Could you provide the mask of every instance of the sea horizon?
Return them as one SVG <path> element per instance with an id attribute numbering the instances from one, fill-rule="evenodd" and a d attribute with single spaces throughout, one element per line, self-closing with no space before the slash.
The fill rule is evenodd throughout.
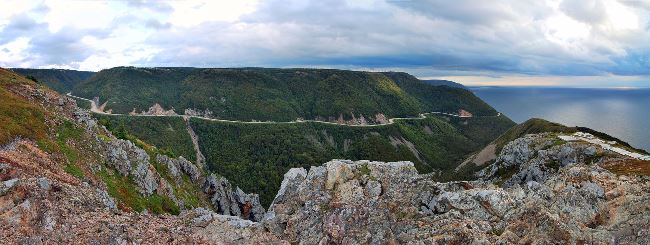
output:
<path id="1" fill-rule="evenodd" d="M 580 126 L 587 127 L 604 132 L 627 142 L 633 146 L 647 151 L 650 150 L 650 123 L 650 113 L 647 109 L 650 105 L 650 88 L 586 88 L 564 87 L 514 86 L 485 86 L 477 87 L 467 87 L 475 94 L 499 111 L 503 113 L 517 123 L 521 123 L 531 118 L 540 118 L 570 126 Z"/>

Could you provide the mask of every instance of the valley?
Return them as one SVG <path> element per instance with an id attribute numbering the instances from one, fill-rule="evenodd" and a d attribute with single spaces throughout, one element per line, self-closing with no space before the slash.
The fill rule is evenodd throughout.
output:
<path id="1" fill-rule="evenodd" d="M 466 243 L 485 241 L 492 243 L 526 240 L 544 242 L 553 240 L 572 241 L 581 240 L 604 241 L 613 236 L 626 241 L 647 236 L 624 233 L 627 224 L 646 226 L 649 213 L 643 209 L 647 194 L 638 188 L 648 184 L 644 179 L 649 162 L 625 155 L 648 157 L 645 153 L 611 136 L 582 127 L 569 127 L 535 118 L 516 126 L 502 114 L 420 113 L 413 117 L 392 118 L 376 125 L 353 125 L 316 120 L 277 122 L 255 122 L 184 115 L 119 115 L 98 111 L 95 102 L 60 94 L 37 82 L 7 70 L 0 70 L 1 116 L 0 133 L 0 236 L 11 244 L 48 235 L 50 239 L 64 243 L 85 242 L 156 241 L 164 240 L 174 243 L 276 243 L 329 241 L 335 243 L 352 240 L 356 243 L 387 241 L 403 242 L 419 240 Z M 620 154 L 600 142 L 613 142 L 618 149 L 625 149 L 626 154 Z M 85 101 L 95 112 L 79 108 L 76 101 Z M 599 214 L 615 209 L 617 219 Z M 571 135 L 592 135 L 586 140 L 574 140 Z M 561 210 L 577 210 L 568 214 Z"/>
<path id="2" fill-rule="evenodd" d="M 86 102 L 99 122 L 115 134 L 129 134 L 175 156 L 181 156 L 225 177 L 245 191 L 259 194 L 262 205 L 269 205 L 280 185 L 282 174 L 291 168 L 315 166 L 332 159 L 392 161 L 410 160 L 421 173 L 435 173 L 440 180 L 464 179 L 469 177 L 453 173 L 454 168 L 470 154 L 478 150 L 515 124 L 509 119 L 497 112 L 465 89 L 430 85 L 403 73 L 375 73 L 334 70 L 245 68 L 239 69 L 153 68 L 117 67 L 100 72 L 86 81 L 79 82 L 67 95 L 80 102 Z M 221 90 L 214 93 L 229 94 L 236 97 L 225 101 L 246 99 L 237 108 L 246 114 L 255 113 L 255 117 L 245 120 L 241 118 L 225 119 L 214 113 L 195 113 L 218 110 L 213 107 L 194 107 L 182 114 L 163 115 L 136 113 L 133 111 L 147 111 L 152 104 L 161 105 L 161 112 L 184 103 L 193 103 L 197 106 L 209 99 L 187 98 L 180 95 L 182 90 L 213 89 L 212 85 Z M 287 101 L 302 101 L 290 108 L 303 108 L 314 103 L 320 107 L 319 111 L 332 111 L 317 116 L 294 114 L 299 111 L 310 112 L 303 109 L 281 109 L 295 115 L 288 118 L 285 114 L 251 111 L 250 104 L 274 100 L 283 95 Z M 334 86 L 341 86 L 341 77 L 349 79 L 339 90 L 324 90 L 320 96 L 331 97 L 332 102 L 316 102 L 314 97 L 304 96 Z M 142 100 L 125 99 L 136 95 L 150 102 L 137 110 Z M 82 94 L 92 88 L 99 93 L 78 96 L 75 91 Z M 140 92 L 159 94 L 155 100 Z M 244 97 L 233 91 L 252 91 Z M 121 109 L 126 105 L 136 106 L 136 109 Z M 206 162 L 197 161 L 197 156 L 204 156 Z M 195 143 L 187 127 L 195 133 Z M 377 114 L 374 120 L 363 116 Z M 424 111 L 427 107 L 441 111 Z M 219 105 L 223 108 L 234 108 L 227 105 Z M 357 110 L 373 112 L 363 114 Z"/>
<path id="3" fill-rule="evenodd" d="M 105 0 L 1 0 L 0 5 L 0 245 L 81 244 L 104 245 L 181 244 L 250 245 L 372 245 L 645 244 L 650 245 L 650 24 L 650 0 L 454 1 L 372 0 L 313 1 Z"/>

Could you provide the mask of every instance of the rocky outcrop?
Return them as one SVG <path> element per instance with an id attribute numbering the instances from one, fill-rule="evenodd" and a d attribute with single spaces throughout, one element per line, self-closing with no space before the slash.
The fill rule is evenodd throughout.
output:
<path id="1" fill-rule="evenodd" d="M 157 189 L 160 177 L 150 163 L 150 158 L 146 151 L 138 147 L 129 140 L 113 139 L 105 145 L 107 153 L 107 163 L 118 171 L 122 176 L 132 176 L 138 187 L 138 191 L 143 195 L 147 196 L 153 194 Z"/>
<path id="2" fill-rule="evenodd" d="M 650 194 L 642 190 L 650 187 L 649 180 L 639 177 L 617 176 L 595 164 L 569 164 L 559 168 L 555 173 L 537 181 L 532 180 L 522 184 L 514 182 L 505 190 L 485 181 L 439 183 L 434 181 L 427 175 L 418 175 L 411 162 L 386 163 L 363 161 L 356 162 L 335 160 L 320 167 L 312 167 L 308 172 L 303 169 L 292 169 L 286 174 L 280 190 L 262 223 L 273 234 L 288 241 L 299 241 L 306 244 L 342 243 L 349 244 L 420 243 L 458 243 L 463 244 L 486 243 L 571 243 L 582 242 L 605 243 L 615 242 L 646 243 L 650 240 L 650 234 L 645 228 L 630 230 L 630 227 L 649 227 L 650 210 L 644 207 L 650 204 Z M 572 156 L 558 151 L 560 160 Z"/>
<path id="3" fill-rule="evenodd" d="M 166 165 L 170 175 L 173 177 L 177 184 L 180 184 L 182 181 L 182 174 L 186 174 L 190 179 L 194 183 L 199 183 L 202 177 L 201 172 L 194 164 L 184 158 L 185 157 L 171 158 L 164 155 L 158 154 L 156 157 L 156 161 Z"/>
<path id="4" fill-rule="evenodd" d="M 547 133 L 543 134 L 527 135 L 521 138 L 516 139 L 504 146 L 500 154 L 493 163 L 477 173 L 477 177 L 488 180 L 501 182 L 505 188 L 516 184 L 524 184 L 530 181 L 544 182 L 549 176 L 554 174 L 561 168 L 581 163 L 590 164 L 610 158 L 618 158 L 623 157 L 604 150 L 595 145 L 575 142 L 566 142 L 558 138 L 551 134 Z"/>
<path id="5" fill-rule="evenodd" d="M 259 198 L 257 194 L 245 194 L 238 186 L 234 191 L 231 185 L 227 179 L 212 174 L 207 177 L 203 185 L 203 190 L 209 197 L 214 208 L 217 213 L 225 215 L 239 216 L 247 220 L 258 221 L 262 218 L 265 212 L 259 201 Z"/>
<path id="6" fill-rule="evenodd" d="M 174 111 L 173 109 L 167 110 L 164 109 L 160 104 L 156 103 L 147 110 L 149 111 L 145 111 L 140 114 L 141 115 L 149 115 L 164 116 L 168 116 L 177 115 Z"/>

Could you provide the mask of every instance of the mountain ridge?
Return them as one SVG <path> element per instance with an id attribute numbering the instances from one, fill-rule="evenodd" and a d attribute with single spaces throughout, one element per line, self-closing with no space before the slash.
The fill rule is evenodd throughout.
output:
<path id="1" fill-rule="evenodd" d="M 10 68 L 10 70 L 42 83 L 62 94 L 69 92 L 79 83 L 86 80 L 95 74 L 97 72 L 62 69 L 43 69 L 21 68 Z"/>
<path id="2" fill-rule="evenodd" d="M 409 74 L 392 72 L 380 73 L 329 69 L 279 68 L 148 68 L 118 67 L 101 71 L 88 80 L 80 84 L 73 90 L 73 94 L 88 98 L 99 96 L 101 101 L 108 101 L 107 108 L 119 113 L 127 113 L 133 111 L 144 111 L 156 103 L 160 104 L 163 108 L 174 108 L 179 115 L 188 109 L 211 114 L 216 118 L 244 120 L 255 120 L 290 121 L 298 118 L 311 119 L 321 118 L 328 121 L 349 120 L 362 117 L 369 122 L 380 121 L 382 117 L 416 116 L 420 113 L 435 111 L 455 113 L 462 109 L 477 115 L 497 114 L 495 110 L 467 91 L 455 88 L 428 86 Z"/>

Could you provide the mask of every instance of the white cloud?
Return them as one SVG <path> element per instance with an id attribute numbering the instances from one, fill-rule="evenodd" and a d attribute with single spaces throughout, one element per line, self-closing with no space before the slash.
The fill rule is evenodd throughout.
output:
<path id="1" fill-rule="evenodd" d="M 258 1 L 254 0 L 241 0 L 233 1 L 225 0 L 203 1 L 188 0 L 186 1 L 176 1 L 170 2 L 173 12 L 169 18 L 169 21 L 175 25 L 183 27 L 194 26 L 205 22 L 216 21 L 235 22 L 243 15 L 253 12 L 255 9 Z"/>
<path id="2" fill-rule="evenodd" d="M 441 0 L 406 1 L 360 0 L 277 0 L 207 1 L 188 0 L 167 2 L 153 1 L 106 2 L 90 1 L 53 1 L 28 3 L 16 0 L 8 11 L 6 2 L 0 2 L 0 45 L 10 47 L 12 55 L 0 58 L 0 66 L 66 66 L 94 70 L 120 65 L 164 66 L 294 66 L 349 67 L 357 69 L 395 69 L 412 71 L 419 75 L 436 74 L 503 74 L 587 75 L 616 74 L 636 75 L 649 74 L 648 59 L 650 51 L 650 7 L 642 1 L 628 0 L 496 0 L 492 1 L 474 0 L 445 1 Z"/>

